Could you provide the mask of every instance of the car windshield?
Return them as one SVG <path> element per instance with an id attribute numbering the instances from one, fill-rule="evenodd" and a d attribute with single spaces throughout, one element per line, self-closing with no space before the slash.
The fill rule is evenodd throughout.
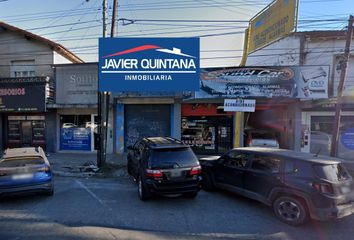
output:
<path id="1" fill-rule="evenodd" d="M 325 165 L 316 165 L 313 167 L 316 174 L 320 178 L 335 182 L 347 180 L 349 177 L 349 175 L 347 171 L 343 165 L 341 164 L 329 164 Z"/>
<path id="2" fill-rule="evenodd" d="M 181 167 L 188 166 L 196 165 L 199 163 L 198 162 L 197 158 L 193 152 L 189 147 L 184 147 L 186 148 L 181 148 L 159 149 L 153 149 L 152 154 L 152 165 L 155 166 L 159 166 L 163 167 L 164 166 L 169 167 L 170 165 L 177 164 Z"/>
<path id="3" fill-rule="evenodd" d="M 15 167 L 22 167 L 32 165 L 40 165 L 45 163 L 43 159 L 39 158 L 26 158 L 16 159 L 12 158 L 10 159 L 4 159 L 0 161 L 0 168 Z"/>

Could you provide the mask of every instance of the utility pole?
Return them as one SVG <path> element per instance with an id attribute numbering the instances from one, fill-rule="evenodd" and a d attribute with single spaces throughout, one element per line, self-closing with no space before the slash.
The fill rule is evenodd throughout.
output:
<path id="1" fill-rule="evenodd" d="M 106 140 L 105 135 L 106 132 L 104 124 L 105 122 L 103 118 L 104 114 L 105 104 L 105 99 L 104 94 L 101 93 L 99 87 L 98 90 L 97 104 L 98 118 L 98 125 L 97 132 L 99 139 L 98 143 L 99 145 L 97 148 L 97 164 L 98 168 L 103 166 L 105 162 L 106 150 L 105 148 L 106 144 L 105 145 Z M 104 38 L 106 37 L 107 27 L 106 22 L 107 2 L 108 1 L 104 0 L 102 2 L 102 12 L 103 30 L 102 37 Z"/>
<path id="2" fill-rule="evenodd" d="M 109 115 L 110 97 L 110 92 L 104 92 L 103 96 L 104 108 L 105 117 L 104 122 L 104 134 L 103 132 L 104 140 L 104 162 L 106 158 L 106 157 L 108 137 L 108 129 Z M 112 19 L 111 28 L 111 32 L 110 37 L 112 38 L 114 37 L 115 29 L 116 16 L 117 6 L 117 0 L 114 0 L 113 7 Z"/>
<path id="3" fill-rule="evenodd" d="M 106 18 L 107 12 L 107 1 L 105 0 L 103 0 L 102 4 L 102 8 L 103 24 L 103 35 L 102 35 L 104 39 L 106 37 L 107 27 L 106 21 L 107 17 Z"/>
<path id="4" fill-rule="evenodd" d="M 339 132 L 341 118 L 342 106 L 342 96 L 347 73 L 347 71 L 350 55 L 350 51 L 353 34 L 353 28 L 354 16 L 350 15 L 348 27 L 347 31 L 347 35 L 345 49 L 343 59 L 344 57 L 344 60 L 341 64 L 341 69 L 340 80 L 339 85 L 337 91 L 337 100 L 334 125 L 332 137 L 331 151 L 331 155 L 332 157 L 336 157 L 338 152 L 338 148 Z"/>
<path id="5" fill-rule="evenodd" d="M 113 5 L 112 21 L 111 28 L 111 38 L 113 38 L 115 34 L 115 28 L 116 18 L 117 4 L 117 0 L 114 0 Z"/>

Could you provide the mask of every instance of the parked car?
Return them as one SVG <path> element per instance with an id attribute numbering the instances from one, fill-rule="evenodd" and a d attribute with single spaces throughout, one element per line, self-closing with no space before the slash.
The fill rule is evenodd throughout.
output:
<path id="1" fill-rule="evenodd" d="M 354 209 L 354 193 L 353 180 L 339 159 L 324 156 L 298 152 L 288 150 L 251 147 L 233 149 L 216 160 L 200 160 L 203 172 L 203 186 L 205 190 L 211 190 L 218 188 L 233 192 L 256 200 L 273 207 L 274 214 L 282 221 L 292 225 L 299 225 L 304 223 L 310 218 L 321 220 L 325 220 L 345 217 L 353 213 Z"/>
<path id="2" fill-rule="evenodd" d="M 268 130 L 251 129 L 247 129 L 246 131 L 245 129 L 245 146 L 248 147 L 262 147 L 279 148 L 279 143 L 276 137 L 276 136 L 275 132 Z"/>
<path id="3" fill-rule="evenodd" d="M 310 152 L 312 153 L 324 155 L 330 156 L 331 142 L 331 135 L 328 134 L 324 132 L 316 131 L 311 131 L 310 142 Z"/>
<path id="4" fill-rule="evenodd" d="M 96 121 L 95 123 L 91 122 L 85 122 L 84 127 L 87 128 L 96 129 L 98 125 L 97 125 Z"/>
<path id="5" fill-rule="evenodd" d="M 139 140 L 132 146 L 128 146 L 127 165 L 128 172 L 138 183 L 138 193 L 141 200 L 146 200 L 153 195 L 185 194 L 187 196 L 192 198 L 196 197 L 201 187 L 201 167 L 197 158 L 189 146 L 184 144 L 180 141 L 169 137 L 150 137 Z"/>
<path id="6" fill-rule="evenodd" d="M 75 128 L 78 126 L 73 123 L 63 123 L 62 128 Z"/>
<path id="7" fill-rule="evenodd" d="M 40 147 L 31 147 L 29 148 L 14 148 L 5 150 L 4 154 L 0 161 L 0 195 L 16 193 L 35 192 L 40 192 L 53 196 L 54 190 L 51 167 L 42 148 Z"/>

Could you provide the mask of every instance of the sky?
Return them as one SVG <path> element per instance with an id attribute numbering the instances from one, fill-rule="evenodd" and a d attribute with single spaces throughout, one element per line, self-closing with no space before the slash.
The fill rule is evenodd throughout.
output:
<path id="1" fill-rule="evenodd" d="M 242 55 L 244 32 L 249 20 L 272 1 L 268 0 L 118 0 L 118 21 L 116 31 L 117 37 L 201 37 L 201 67 L 219 67 L 238 66 Z M 97 61 L 98 39 L 103 33 L 102 22 L 102 0 L 9 0 L 0 0 L 0 21 L 16 26 L 59 43 L 73 52 L 87 62 Z M 298 31 L 323 30 L 341 30 L 345 28 L 350 14 L 354 14 L 354 7 L 353 0 L 300 0 L 299 7 L 299 20 Z M 108 10 L 107 22 L 111 22 L 113 0 L 107 0 Z M 107 30 L 109 37 L 110 31 L 109 24 Z"/>

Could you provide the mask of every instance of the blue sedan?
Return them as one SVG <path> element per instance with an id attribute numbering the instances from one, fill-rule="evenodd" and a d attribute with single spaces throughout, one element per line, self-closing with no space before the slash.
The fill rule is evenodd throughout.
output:
<path id="1" fill-rule="evenodd" d="M 51 167 L 42 148 L 38 147 L 34 148 L 14 148 L 5 150 L 4 155 L 0 161 L 0 195 L 17 193 L 34 192 L 41 192 L 51 196 L 54 192 L 54 188 L 53 183 Z"/>

